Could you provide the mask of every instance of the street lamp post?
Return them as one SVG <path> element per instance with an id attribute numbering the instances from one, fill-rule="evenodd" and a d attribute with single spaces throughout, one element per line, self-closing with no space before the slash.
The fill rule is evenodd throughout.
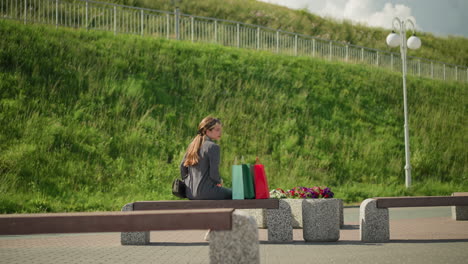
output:
<path id="1" fill-rule="evenodd" d="M 404 106 L 404 121 L 405 143 L 405 159 L 406 163 L 405 168 L 405 183 L 407 189 L 411 186 L 411 175 L 410 154 L 409 131 L 408 118 L 407 95 L 406 81 L 407 65 L 407 48 L 414 49 L 418 49 L 421 45 L 421 41 L 414 33 L 415 28 L 414 24 L 410 19 L 402 20 L 396 17 L 392 21 L 394 31 L 387 36 L 386 40 L 387 44 L 391 47 L 395 47 L 400 46 L 401 57 L 402 61 L 403 94 Z M 409 24 L 412 28 L 413 34 L 406 42 L 406 29 Z M 399 35 L 394 32 L 399 31 Z"/>

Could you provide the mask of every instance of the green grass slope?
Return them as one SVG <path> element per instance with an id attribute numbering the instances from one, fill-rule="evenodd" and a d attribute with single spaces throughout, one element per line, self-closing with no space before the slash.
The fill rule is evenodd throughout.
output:
<path id="1" fill-rule="evenodd" d="M 399 53 L 399 49 L 387 47 L 385 40 L 390 31 L 382 28 L 370 27 L 360 24 L 355 24 L 349 21 L 339 21 L 314 15 L 306 10 L 295 10 L 273 4 L 252 0 L 206 0 L 200 1 L 178 0 L 174 1 L 160 0 L 101 0 L 107 2 L 170 11 L 174 10 L 177 5 L 183 13 L 236 21 L 308 35 L 386 51 Z M 411 50 L 408 55 L 468 67 L 468 38 L 456 36 L 438 37 L 426 32 L 417 32 L 422 42 L 422 48 L 415 51 Z M 393 22 L 389 20 L 389 25 Z"/>
<path id="2" fill-rule="evenodd" d="M 104 32 L 90 32 L 22 24 L 17 22 L 0 20 L 0 164 L 0 213 L 20 212 L 117 210 L 127 202 L 139 200 L 174 199 L 170 192 L 171 180 L 178 176 L 178 166 L 187 145 L 195 134 L 199 120 L 209 114 L 220 117 L 224 124 L 224 134 L 220 143 L 222 150 L 221 175 L 230 187 L 230 169 L 236 157 L 252 162 L 257 155 L 265 166 L 270 188 L 290 188 L 297 186 L 327 185 L 345 202 L 358 202 L 367 197 L 379 195 L 435 195 L 468 190 L 466 124 L 467 84 L 434 81 L 414 78 L 408 78 L 410 128 L 414 187 L 408 191 L 404 187 L 404 150 L 401 78 L 399 74 L 362 66 L 270 54 L 213 45 L 196 44 L 135 36 L 117 36 Z"/>

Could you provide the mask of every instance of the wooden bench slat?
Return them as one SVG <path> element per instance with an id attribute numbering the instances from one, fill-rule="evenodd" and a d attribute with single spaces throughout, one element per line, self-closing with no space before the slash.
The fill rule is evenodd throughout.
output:
<path id="1" fill-rule="evenodd" d="M 273 209 L 279 209 L 279 199 L 255 199 L 253 200 L 185 200 L 163 201 L 141 201 L 133 203 L 133 211 L 144 210 L 158 210 L 193 209 L 216 208 L 252 209 L 258 208 Z"/>
<path id="2" fill-rule="evenodd" d="M 377 208 L 405 207 L 416 207 L 439 206 L 459 206 L 468 205 L 468 196 L 421 196 L 417 197 L 377 197 L 373 199 L 377 200 L 376 204 Z"/>
<path id="3" fill-rule="evenodd" d="M 0 215 L 0 235 L 15 235 L 36 234 L 59 233 L 78 233 L 101 232 L 135 232 L 157 230 L 184 230 L 197 229 L 230 230 L 232 227 L 232 214 L 235 209 L 229 208 L 221 209 L 183 210 L 136 211 L 114 212 L 65 213 L 29 214 L 22 214 Z"/>

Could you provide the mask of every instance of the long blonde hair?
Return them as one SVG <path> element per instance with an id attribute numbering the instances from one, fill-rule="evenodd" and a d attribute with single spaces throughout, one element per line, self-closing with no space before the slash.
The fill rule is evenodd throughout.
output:
<path id="1" fill-rule="evenodd" d="M 199 159 L 198 152 L 202 145 L 204 141 L 204 136 L 206 135 L 206 131 L 211 130 L 213 129 L 216 124 L 221 124 L 220 120 L 209 116 L 203 119 L 200 123 L 198 127 L 198 130 L 197 135 L 192 141 L 189 145 L 187 149 L 186 154 L 184 165 L 185 167 L 192 166 L 198 164 Z"/>

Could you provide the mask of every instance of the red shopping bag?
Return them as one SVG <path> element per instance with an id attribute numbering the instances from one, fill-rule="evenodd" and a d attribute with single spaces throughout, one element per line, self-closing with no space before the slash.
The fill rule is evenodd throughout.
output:
<path id="1" fill-rule="evenodd" d="M 254 177 L 255 195 L 255 199 L 268 199 L 269 197 L 269 190 L 265 172 L 264 167 L 261 163 L 260 165 L 257 157 L 257 162 L 254 166 Z"/>

